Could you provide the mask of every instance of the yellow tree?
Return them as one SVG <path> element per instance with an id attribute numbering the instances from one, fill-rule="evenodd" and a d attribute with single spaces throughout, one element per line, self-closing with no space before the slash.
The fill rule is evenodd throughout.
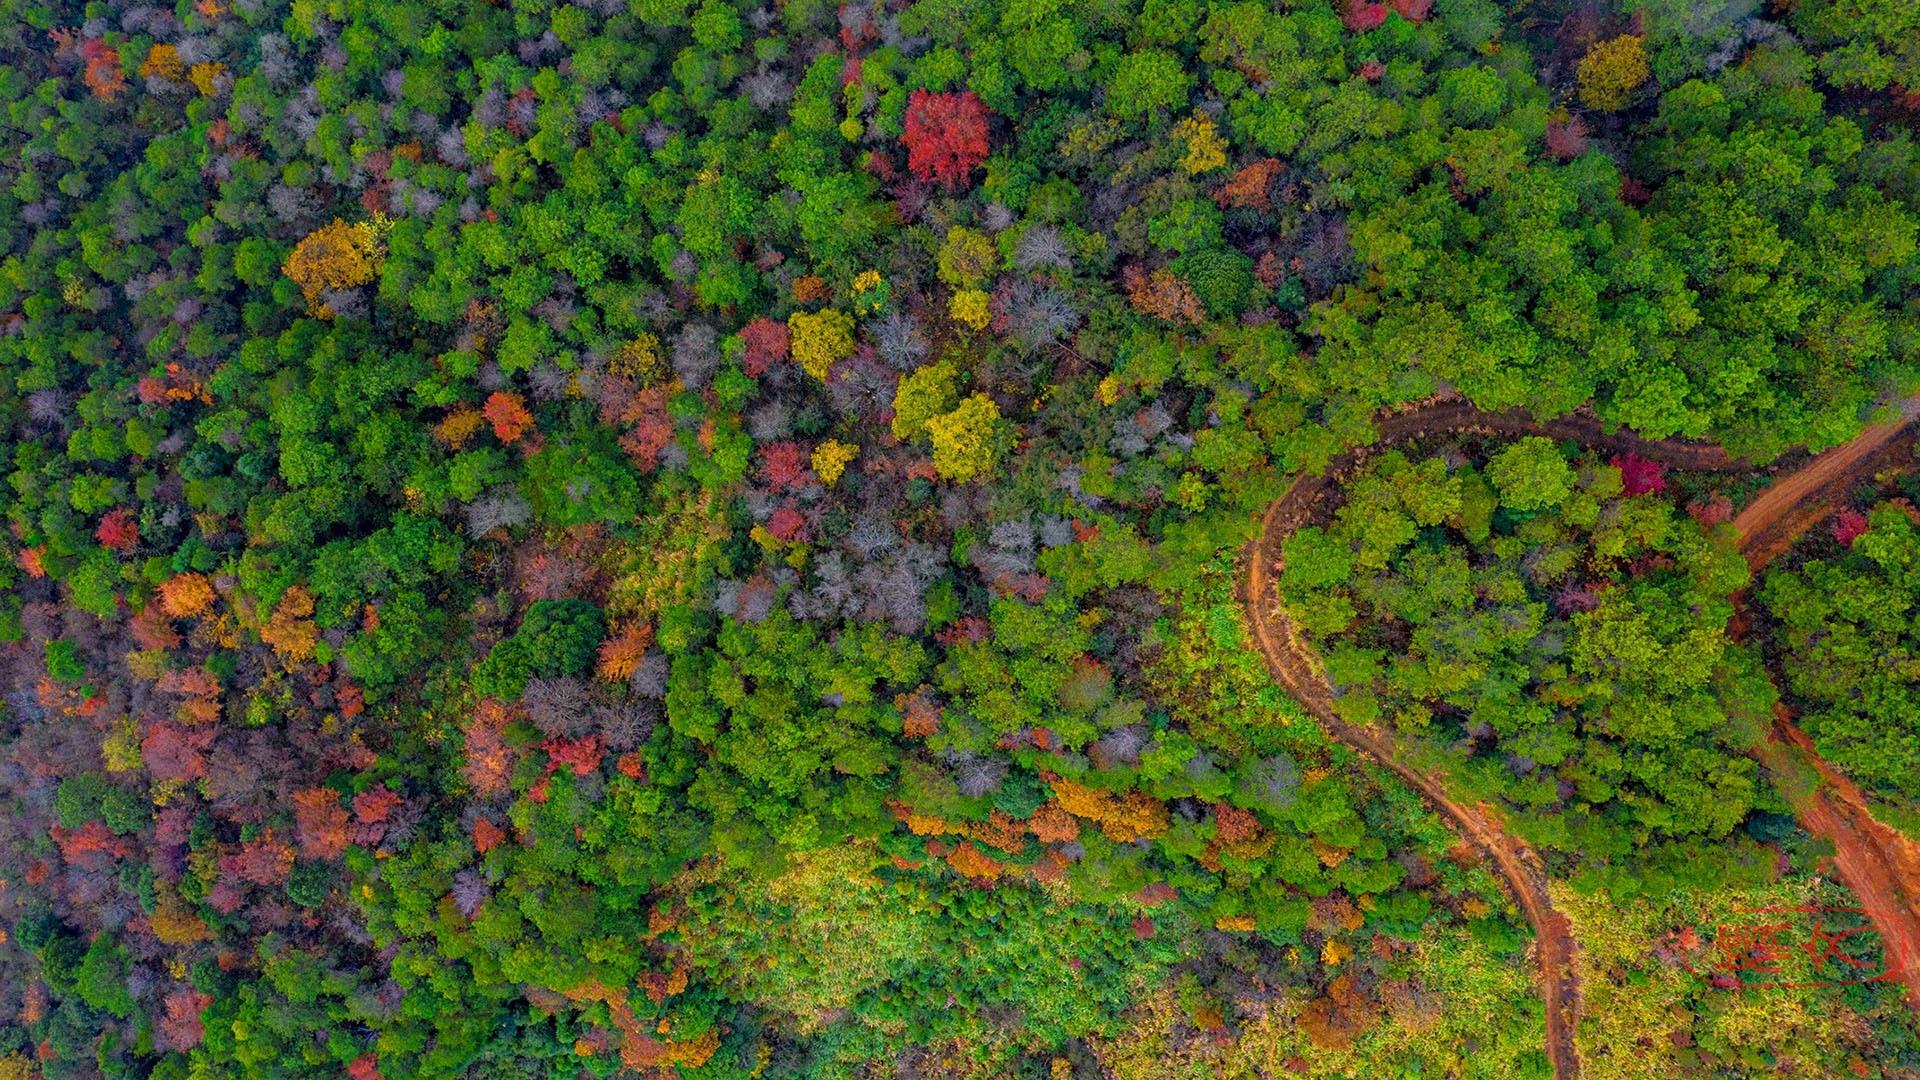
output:
<path id="1" fill-rule="evenodd" d="M 998 438 L 1001 415 L 996 404 L 984 394 L 974 393 L 950 412 L 926 420 L 926 429 L 932 442 L 935 470 L 942 477 L 958 481 L 973 480 L 991 469 L 997 456 Z"/>
<path id="2" fill-rule="evenodd" d="M 315 230 L 300 241 L 283 265 L 283 272 L 300 286 L 310 308 L 321 317 L 331 316 L 322 299 L 327 291 L 357 287 L 371 281 L 377 272 L 381 250 L 378 224 L 369 221 L 350 225 L 336 218 L 332 223 Z"/>
<path id="3" fill-rule="evenodd" d="M 854 325 L 852 317 L 843 312 L 829 308 L 816 313 L 795 312 L 788 319 L 791 354 L 806 372 L 817 379 L 825 380 L 833 363 L 851 355 L 854 345 L 852 334 Z"/>
<path id="4" fill-rule="evenodd" d="M 1642 38 L 1630 35 L 1621 36 L 1595 44 L 1580 61 L 1577 70 L 1580 98 L 1587 107 L 1602 111 L 1617 111 L 1628 105 L 1635 90 L 1650 77 L 1650 69 Z"/>

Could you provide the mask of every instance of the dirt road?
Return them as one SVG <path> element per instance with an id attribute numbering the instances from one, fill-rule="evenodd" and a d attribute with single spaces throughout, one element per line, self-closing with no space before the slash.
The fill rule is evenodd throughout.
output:
<path id="1" fill-rule="evenodd" d="M 1404 779 L 1490 859 L 1535 931 L 1537 972 L 1547 1014 L 1547 1053 L 1557 1079 L 1576 1077 L 1580 1068 L 1573 1034 L 1582 998 L 1569 920 L 1551 906 L 1544 865 L 1535 851 L 1505 831 L 1489 808 L 1455 803 L 1439 779 L 1402 763 L 1390 733 L 1348 725 L 1333 711 L 1332 694 L 1312 650 L 1279 604 L 1275 589 L 1287 537 L 1310 520 L 1315 507 L 1340 478 L 1368 456 L 1397 443 L 1443 434 L 1536 435 L 1568 440 L 1608 453 L 1631 453 L 1672 467 L 1697 471 L 1739 471 L 1748 467 L 1717 446 L 1668 440 L 1653 443 L 1622 432 L 1608 433 L 1597 419 L 1583 414 L 1541 423 L 1521 410 L 1483 414 L 1461 400 L 1441 400 L 1376 419 L 1377 443 L 1337 457 L 1321 475 L 1303 475 L 1269 507 L 1250 553 L 1243 597 L 1255 640 L 1273 674 L 1336 739 L 1378 761 Z M 1835 869 L 1858 897 L 1885 943 L 1890 968 L 1899 964 L 1914 1008 L 1920 1003 L 1920 849 L 1875 820 L 1859 790 L 1824 762 L 1783 712 L 1772 739 L 1755 754 L 1776 775 L 1789 767 L 1788 755 L 1803 755 L 1827 782 L 1797 806 L 1803 828 L 1835 843 Z M 1763 566 L 1837 506 L 1848 488 L 1887 459 L 1906 423 L 1872 426 L 1854 440 L 1779 478 L 1734 520 L 1751 566 Z"/>
<path id="2" fill-rule="evenodd" d="M 1805 830 L 1835 843 L 1834 868 L 1873 922 L 1883 944 L 1888 974 L 1903 983 L 1910 1007 L 1920 1012 L 1920 845 L 1875 819 L 1865 794 L 1853 782 L 1821 758 L 1811 739 L 1794 725 L 1791 710 L 1778 705 L 1769 739 L 1755 754 L 1770 772 L 1782 776 L 1799 764 L 1812 766 L 1821 777 L 1821 786 L 1794 806 Z M 1850 442 L 1819 455 L 1795 471 L 1778 478 L 1734 519 L 1743 553 L 1755 574 L 1790 549 L 1796 540 L 1842 506 L 1850 489 L 1897 459 L 1912 445 L 1909 421 L 1870 427 Z"/>
<path id="3" fill-rule="evenodd" d="M 1809 797 L 1791 800 L 1805 831 L 1831 840 L 1835 844 L 1834 867 L 1872 923 L 1883 945 L 1886 978 L 1902 983 L 1910 1006 L 1920 1011 L 1920 905 L 1916 885 L 1920 885 L 1920 846 L 1872 817 L 1867 800 L 1855 784 L 1819 757 L 1810 739 L 1793 724 L 1790 710 L 1778 705 L 1770 740 L 1755 753 L 1765 768 L 1779 776 L 1808 762 L 1819 772 L 1822 783 Z"/>
<path id="4" fill-rule="evenodd" d="M 1817 455 L 1799 469 L 1780 476 L 1733 520 L 1749 565 L 1757 571 L 1790 548 L 1795 540 L 1842 505 L 1852 485 L 1871 475 L 1888 460 L 1909 420 L 1871 426 L 1850 442 Z"/>

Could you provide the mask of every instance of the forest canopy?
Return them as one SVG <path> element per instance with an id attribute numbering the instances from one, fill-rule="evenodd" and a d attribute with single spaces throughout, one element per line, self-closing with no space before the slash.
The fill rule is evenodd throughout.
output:
<path id="1" fill-rule="evenodd" d="M 1243 1047 L 1267 1073 L 1548 1075 L 1523 906 L 1407 783 L 1332 737 L 1267 671 L 1236 594 L 1243 552 L 1287 483 L 1375 440 L 1377 416 L 1434 400 L 1716 444 L 1756 466 L 1843 444 L 1920 386 L 1920 28 L 1903 0 L 1807 0 L 1784 6 L 1663 0 L 1153 0 L 1067 4 L 1031 0 L 528 0 L 467 4 L 353 0 L 0 0 L 0 1077 L 1096 1076 Z M 1757 644 L 1733 639 L 1731 593 L 1751 583 L 1721 521 L 1735 496 L 1556 442 L 1466 440 L 1374 456 L 1287 546 L 1284 597 L 1323 653 L 1345 720 L 1406 736 L 1464 793 L 1488 800 L 1595 906 L 1623 896 L 1663 912 L 1728 882 L 1758 887 L 1811 859 L 1747 751 L 1772 704 Z M 1789 647 L 1787 694 L 1824 750 L 1892 803 L 1911 796 L 1911 724 L 1884 724 L 1911 690 L 1911 526 L 1884 508 L 1851 548 L 1764 578 L 1770 641 Z M 1844 999 L 1850 1043 L 1811 1060 L 1920 1068 L 1895 1010 L 1866 990 Z M 1713 985 L 1662 960 L 1672 1000 L 1708 1000 Z"/>

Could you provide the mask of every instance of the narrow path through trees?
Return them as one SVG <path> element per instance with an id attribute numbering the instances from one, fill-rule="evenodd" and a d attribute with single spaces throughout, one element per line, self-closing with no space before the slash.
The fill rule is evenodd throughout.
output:
<path id="1" fill-rule="evenodd" d="M 1854 783 L 1820 757 L 1811 739 L 1794 725 L 1791 709 L 1778 705 L 1769 739 L 1756 750 L 1756 756 L 1775 776 L 1810 766 L 1819 775 L 1819 786 L 1805 795 L 1790 796 L 1803 828 L 1835 843 L 1834 866 L 1881 937 L 1888 975 L 1903 983 L 1910 1007 L 1920 1012 L 1920 845 L 1874 818 L 1867 797 Z M 1734 519 L 1743 554 L 1756 574 L 1800 537 L 1840 507 L 1849 489 L 1899 457 L 1895 451 L 1912 446 L 1907 421 L 1871 427 L 1849 443 L 1815 457 L 1803 467 L 1776 480 Z"/>
<path id="2" fill-rule="evenodd" d="M 1567 918 L 1552 907 L 1544 863 L 1533 849 L 1507 832 L 1489 807 L 1461 805 L 1448 797 L 1442 779 L 1403 763 L 1391 732 L 1348 725 L 1333 710 L 1333 695 L 1314 654 L 1274 594 L 1287 537 L 1309 521 L 1319 501 L 1365 457 L 1397 444 L 1437 435 L 1549 436 L 1608 452 L 1631 453 L 1676 468 L 1698 471 L 1739 471 L 1748 468 L 1717 446 L 1673 440 L 1647 441 L 1623 432 L 1608 433 L 1596 418 L 1582 414 L 1540 423 L 1522 410 L 1483 414 L 1464 401 L 1444 399 L 1376 419 L 1377 442 L 1339 456 L 1321 474 L 1300 476 L 1268 509 L 1249 557 L 1243 597 L 1255 641 L 1275 677 L 1333 737 L 1401 776 L 1491 861 L 1535 930 L 1538 976 L 1546 1009 L 1547 1052 L 1555 1077 L 1570 1080 L 1580 1072 L 1574 1037 L 1581 994 L 1574 941 Z M 1794 803 L 1803 828 L 1836 844 L 1835 867 L 1881 934 L 1889 968 L 1905 980 L 1910 1003 L 1920 1010 L 1920 850 L 1874 819 L 1860 791 L 1820 759 L 1782 710 L 1770 740 L 1754 753 L 1777 776 L 1800 754 L 1818 770 L 1824 785 Z M 1871 427 L 1855 439 L 1780 477 L 1734 521 L 1750 565 L 1758 569 L 1838 505 L 1847 488 L 1887 460 L 1906 422 Z"/>

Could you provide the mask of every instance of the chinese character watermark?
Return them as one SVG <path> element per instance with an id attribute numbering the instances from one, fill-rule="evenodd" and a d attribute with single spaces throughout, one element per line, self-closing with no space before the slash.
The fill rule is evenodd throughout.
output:
<path id="1" fill-rule="evenodd" d="M 1739 990 L 1768 987 L 1785 989 L 1884 982 L 1899 978 L 1900 970 L 1887 968 L 1879 937 L 1861 908 L 1818 905 L 1795 905 L 1733 909 L 1737 920 L 1716 926 L 1711 944 L 1692 949 L 1701 956 L 1682 955 L 1681 963 L 1719 988 Z"/>

